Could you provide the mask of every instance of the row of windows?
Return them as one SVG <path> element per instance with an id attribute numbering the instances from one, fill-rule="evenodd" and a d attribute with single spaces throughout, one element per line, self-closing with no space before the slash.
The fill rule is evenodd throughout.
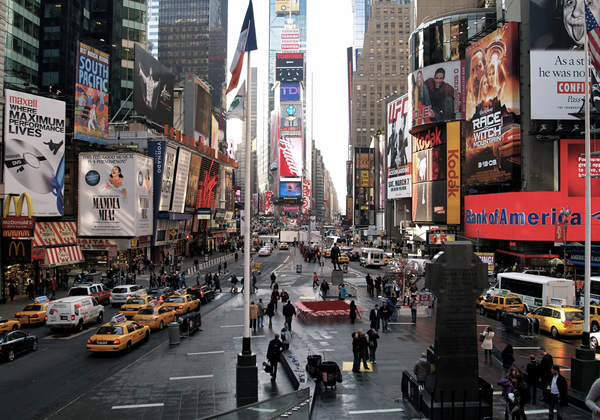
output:
<path id="1" fill-rule="evenodd" d="M 37 61 L 38 57 L 38 48 L 20 39 L 15 37 L 9 33 L 6 38 L 6 48 L 12 49 L 12 50 L 28 59 L 33 61 Z"/>
<path id="2" fill-rule="evenodd" d="M 33 15 L 38 16 L 40 11 L 40 8 L 39 1 L 33 0 L 13 0 L 14 3 L 19 5 L 33 14 Z"/>
<path id="3" fill-rule="evenodd" d="M 4 70 L 6 74 L 5 79 L 21 79 L 28 82 L 32 82 L 37 80 L 38 76 L 38 71 L 31 68 L 11 59 L 6 56 Z"/>
<path id="4" fill-rule="evenodd" d="M 30 35 L 36 39 L 39 39 L 39 25 L 34 23 L 30 20 L 24 17 L 20 14 L 13 11 L 13 13 L 9 15 L 9 21 L 8 23 L 21 30 L 26 34 Z"/>

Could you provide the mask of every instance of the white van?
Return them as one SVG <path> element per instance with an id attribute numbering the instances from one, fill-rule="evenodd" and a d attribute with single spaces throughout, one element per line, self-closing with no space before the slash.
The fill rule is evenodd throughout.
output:
<path id="1" fill-rule="evenodd" d="M 374 248 L 361 248 L 360 265 L 365 267 L 374 266 L 384 266 L 384 252 L 382 249 Z"/>
<path id="2" fill-rule="evenodd" d="M 50 302 L 47 307 L 46 312 L 46 325 L 53 332 L 60 329 L 73 329 L 78 332 L 82 330 L 84 325 L 93 322 L 102 323 L 103 320 L 104 308 L 94 297 L 88 296 L 72 296 Z"/>

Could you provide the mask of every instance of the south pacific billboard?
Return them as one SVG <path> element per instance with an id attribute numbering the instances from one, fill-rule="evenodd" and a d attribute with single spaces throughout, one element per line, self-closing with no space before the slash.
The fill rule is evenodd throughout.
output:
<path id="1" fill-rule="evenodd" d="M 78 43 L 77 74 L 75 89 L 75 104 L 76 108 L 74 122 L 74 138 L 80 140 L 106 145 L 108 144 L 109 103 L 109 54 L 102 52 L 83 43 Z"/>
<path id="2" fill-rule="evenodd" d="M 520 89 L 519 83 L 518 23 L 510 22 L 466 49 L 466 70 L 468 75 L 466 101 L 466 155 L 464 172 L 464 185 L 473 185 L 504 182 L 520 177 L 521 163 Z"/>
<path id="3" fill-rule="evenodd" d="M 407 94 L 391 102 L 387 106 L 387 137 L 386 142 L 387 186 L 387 198 L 392 199 L 408 197 L 412 195 L 411 177 L 412 167 L 412 138 L 409 132 L 412 120 L 410 96 Z"/>
<path id="4" fill-rule="evenodd" d="M 144 155 L 131 153 L 80 153 L 79 158 L 79 228 L 78 235 L 83 236 L 114 236 L 125 237 L 151 235 L 153 230 L 153 207 L 152 194 L 154 170 L 152 158 Z"/>
<path id="5" fill-rule="evenodd" d="M 4 140 L 4 191 L 26 193 L 31 197 L 35 216 L 47 217 L 64 215 L 64 179 L 65 121 L 66 113 L 65 102 L 7 89 L 5 91 Z"/>

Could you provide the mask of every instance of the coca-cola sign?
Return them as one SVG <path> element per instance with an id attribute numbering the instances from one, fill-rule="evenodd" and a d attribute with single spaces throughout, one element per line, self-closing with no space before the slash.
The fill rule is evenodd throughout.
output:
<path id="1" fill-rule="evenodd" d="M 287 137 L 279 139 L 280 175 L 281 178 L 290 177 L 302 177 L 302 142 L 302 137 Z"/>

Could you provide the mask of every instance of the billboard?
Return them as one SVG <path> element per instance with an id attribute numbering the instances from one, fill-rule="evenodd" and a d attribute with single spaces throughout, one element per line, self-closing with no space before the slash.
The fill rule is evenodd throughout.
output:
<path id="1" fill-rule="evenodd" d="M 75 87 L 75 113 L 73 138 L 99 144 L 107 145 L 109 116 L 109 55 L 78 41 L 77 76 Z"/>
<path id="2" fill-rule="evenodd" d="M 186 210 L 192 211 L 196 209 L 197 198 L 198 194 L 198 187 L 200 172 L 200 167 L 202 162 L 202 158 L 199 154 L 192 153 L 190 162 L 189 169 L 186 192 L 185 204 Z"/>
<path id="3" fill-rule="evenodd" d="M 298 83 L 292 84 L 288 84 L 282 83 L 280 86 L 280 101 L 300 101 L 300 87 Z"/>
<path id="4" fill-rule="evenodd" d="M 184 88 L 184 108 L 185 112 L 184 123 L 184 133 L 194 133 L 194 139 L 201 139 L 203 144 L 208 145 L 211 137 L 211 116 L 212 98 L 209 92 L 209 87 L 201 80 L 193 74 L 187 74 Z"/>
<path id="5" fill-rule="evenodd" d="M 568 120 L 581 119 L 574 115 L 583 112 L 585 83 L 585 76 L 583 43 L 585 39 L 585 16 L 583 3 L 574 2 L 568 4 L 556 3 L 562 7 L 555 6 L 555 1 L 544 0 L 530 2 L 530 16 L 536 16 L 530 22 L 530 45 L 531 119 Z M 592 3 L 587 3 L 598 21 L 600 15 L 598 7 Z M 591 65 L 589 71 L 594 71 Z"/>
<path id="6" fill-rule="evenodd" d="M 5 93 L 4 138 L 4 192 L 27 193 L 32 199 L 35 217 L 64 216 L 64 179 L 65 119 L 65 102 L 6 89 Z"/>
<path id="7" fill-rule="evenodd" d="M 311 181 L 308 179 L 303 179 L 302 184 L 302 198 L 303 202 L 302 207 L 302 213 L 304 214 L 308 214 L 309 210 L 313 209 L 312 208 L 311 189 Z"/>
<path id="8" fill-rule="evenodd" d="M 510 22 L 466 49 L 467 72 L 469 76 L 467 83 L 466 112 L 466 151 L 464 184 L 471 185 L 504 182 L 520 177 L 521 161 L 520 95 L 519 80 L 518 27 L 516 22 Z"/>
<path id="9" fill-rule="evenodd" d="M 560 143 L 561 168 L 560 177 L 560 190 L 566 192 L 569 197 L 585 197 L 585 145 L 584 140 L 568 140 L 562 139 Z M 600 156 L 591 156 L 590 172 L 591 176 L 590 183 L 591 190 L 595 195 L 600 189 Z"/>
<path id="10" fill-rule="evenodd" d="M 280 181 L 280 198 L 302 198 L 302 193 L 301 182 L 299 181 L 287 182 L 289 181 Z"/>
<path id="11" fill-rule="evenodd" d="M 153 157 L 154 161 L 154 189 L 153 193 L 154 201 L 154 208 L 158 211 L 169 211 L 173 187 L 177 149 L 167 145 L 165 141 L 150 141 L 148 145 L 149 156 Z"/>
<path id="12" fill-rule="evenodd" d="M 163 65 L 155 59 L 138 44 L 135 44 L 134 77 L 134 99 L 133 103 L 135 111 L 156 123 L 162 125 L 173 126 L 173 97 L 175 80 L 175 76 Z"/>
<path id="13" fill-rule="evenodd" d="M 281 31 L 281 48 L 280 48 L 282 52 L 294 52 L 300 50 L 300 30 L 297 28 L 283 28 Z"/>
<path id="14" fill-rule="evenodd" d="M 282 136 L 300 136 L 302 132 L 303 123 L 302 119 L 303 111 L 302 103 L 298 102 L 292 103 L 289 102 L 285 103 L 281 102 L 281 117 L 280 130 Z"/>
<path id="15" fill-rule="evenodd" d="M 79 158 L 79 205 L 78 236 L 117 236 L 126 237 L 148 235 L 153 234 L 153 212 L 152 191 L 154 171 L 152 157 L 131 153 L 118 153 L 80 153 Z"/>
<path id="16" fill-rule="evenodd" d="M 175 178 L 173 192 L 170 210 L 176 213 L 184 213 L 185 207 L 185 200 L 187 189 L 187 184 L 191 159 L 191 152 L 180 148 L 178 152 L 177 162 L 175 174 Z"/>
<path id="17" fill-rule="evenodd" d="M 302 177 L 303 160 L 302 137 L 286 137 L 279 140 L 279 174 L 281 178 L 290 177 Z"/>
<path id="18" fill-rule="evenodd" d="M 387 170 L 387 198 L 392 199 L 410 197 L 412 193 L 411 182 L 412 154 L 412 138 L 409 132 L 411 125 L 411 112 L 409 95 L 406 94 L 401 97 L 391 102 L 387 106 L 387 132 L 386 150 L 387 156 L 386 160 Z"/>
<path id="19" fill-rule="evenodd" d="M 409 92 L 411 92 L 412 114 L 412 127 L 430 123 L 459 120 L 464 119 L 465 111 L 464 101 L 465 83 L 465 76 L 464 61 L 457 60 L 424 67 L 412 73 L 409 80 Z"/>
<path id="20" fill-rule="evenodd" d="M 275 3 L 276 8 L 275 9 L 277 16 L 285 16 L 291 14 L 298 14 L 300 11 L 300 0 L 276 0 Z"/>
<path id="21" fill-rule="evenodd" d="M 304 81 L 304 53 L 276 53 L 275 71 L 275 80 L 284 83 L 298 83 Z"/>

